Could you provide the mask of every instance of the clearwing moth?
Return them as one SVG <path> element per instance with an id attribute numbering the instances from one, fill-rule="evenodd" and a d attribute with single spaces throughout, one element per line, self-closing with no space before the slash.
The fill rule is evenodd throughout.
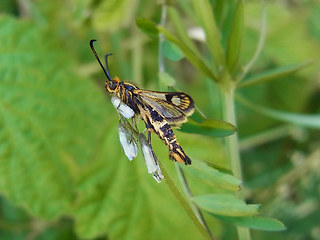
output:
<path id="1" fill-rule="evenodd" d="M 117 107 L 125 109 L 123 111 L 128 112 L 128 116 L 125 115 L 126 118 L 135 117 L 139 114 L 143 120 L 148 131 L 148 140 L 151 145 L 151 132 L 156 133 L 161 140 L 166 144 L 169 150 L 169 158 L 180 163 L 191 164 L 191 160 L 185 153 L 178 141 L 171 127 L 178 127 L 182 124 L 187 121 L 187 117 L 192 115 L 194 111 L 194 102 L 190 96 L 182 92 L 164 92 L 144 90 L 140 89 L 133 84 L 121 81 L 118 77 L 111 78 L 108 66 L 108 57 L 112 54 L 106 54 L 105 59 L 106 67 L 103 66 L 94 48 L 93 43 L 97 40 L 91 40 L 90 45 L 91 49 L 104 72 L 107 78 L 105 88 L 112 96 L 116 96 L 118 98 L 134 112 L 134 116 L 124 107 L 119 102 Z M 118 103 L 113 100 L 114 105 Z"/>

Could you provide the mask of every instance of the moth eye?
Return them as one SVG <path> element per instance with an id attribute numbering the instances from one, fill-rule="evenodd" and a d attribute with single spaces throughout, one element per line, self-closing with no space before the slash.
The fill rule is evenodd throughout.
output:
<path id="1" fill-rule="evenodd" d="M 110 81 L 109 80 L 108 85 L 111 90 L 115 90 L 118 84 L 118 83 L 114 81 Z"/>

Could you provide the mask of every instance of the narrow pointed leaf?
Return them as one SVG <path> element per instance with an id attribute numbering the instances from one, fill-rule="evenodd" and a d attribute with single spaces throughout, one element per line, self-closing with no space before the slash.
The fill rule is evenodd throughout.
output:
<path id="1" fill-rule="evenodd" d="M 257 230 L 268 231 L 282 231 L 286 230 L 286 228 L 284 224 L 278 220 L 274 218 L 257 216 L 239 217 L 222 216 L 214 214 L 212 214 L 212 215 L 221 220 L 231 224 L 239 226 Z"/>
<path id="2" fill-rule="evenodd" d="M 182 166 L 185 172 L 186 172 L 201 180 L 207 184 L 212 186 L 215 187 L 232 191 L 239 191 L 240 189 L 241 181 L 233 176 L 232 175 L 221 172 L 209 166 L 205 163 L 200 161 L 194 160 L 193 161 L 191 166 Z"/>
<path id="3" fill-rule="evenodd" d="M 216 1 L 215 4 L 215 10 L 214 8 L 216 23 L 217 21 L 217 26 L 221 26 L 223 22 L 225 17 L 225 13 L 228 5 L 232 5 L 229 2 L 225 1 Z"/>
<path id="4" fill-rule="evenodd" d="M 137 18 L 136 21 L 136 25 L 144 32 L 150 37 L 153 39 L 157 39 L 158 37 L 158 32 L 156 23 L 153 22 L 145 18 Z"/>
<path id="5" fill-rule="evenodd" d="M 200 56 L 199 56 L 189 48 L 182 42 L 167 30 L 161 26 L 156 27 L 160 32 L 164 34 L 167 40 L 176 45 L 181 49 L 185 56 L 197 69 L 201 71 L 205 74 L 211 79 L 218 81 L 217 77 L 216 76 L 213 72 L 207 65 Z"/>
<path id="6" fill-rule="evenodd" d="M 236 97 L 237 100 L 246 106 L 257 112 L 261 113 L 265 115 L 273 118 L 279 120 L 298 125 L 304 127 L 319 129 L 320 129 L 320 114 L 300 114 L 292 113 L 281 111 L 271 109 L 259 106 L 255 104 L 250 102 L 244 98 L 238 95 Z"/>
<path id="7" fill-rule="evenodd" d="M 237 78 L 241 80 L 247 75 L 248 71 L 250 71 L 252 67 L 257 60 L 261 53 L 264 46 L 265 41 L 267 32 L 267 10 L 266 3 L 265 5 L 263 1 L 262 3 L 261 22 L 259 27 L 260 29 L 259 34 L 259 38 L 255 51 L 253 55 L 247 64 L 243 67 L 243 71 L 241 75 Z"/>
<path id="8" fill-rule="evenodd" d="M 227 65 L 228 69 L 231 71 L 237 66 L 239 59 L 241 48 L 243 32 L 243 1 L 239 0 L 236 7 L 230 33 L 227 46 L 227 53 L 226 57 Z"/>
<path id="9" fill-rule="evenodd" d="M 255 204 L 247 204 L 240 199 L 235 197 L 234 195 L 228 194 L 211 194 L 209 195 L 204 195 L 198 196 L 193 198 L 193 201 L 201 208 L 211 213 L 226 216 L 252 216 L 258 214 L 259 205 Z"/>
<path id="10" fill-rule="evenodd" d="M 204 122 L 205 118 L 204 117 L 200 112 L 196 110 L 189 118 L 189 119 L 193 119 L 192 120 L 197 122 L 200 123 Z M 176 91 L 179 91 L 175 89 L 173 89 Z"/>
<path id="11" fill-rule="evenodd" d="M 228 136 L 233 134 L 237 131 L 236 127 L 229 123 L 224 121 L 219 120 L 211 119 L 206 120 L 200 123 L 194 121 L 190 119 L 189 121 L 181 126 L 179 130 L 183 132 L 199 134 L 208 136 L 219 137 L 223 137 Z"/>
<path id="12" fill-rule="evenodd" d="M 266 82 L 279 79 L 290 75 L 304 68 L 309 65 L 310 65 L 310 61 L 300 64 L 287 66 L 283 66 L 278 68 L 263 72 L 264 73 L 257 74 L 252 77 L 245 80 L 238 85 L 238 89 L 239 88 L 245 87 Z"/>
<path id="13" fill-rule="evenodd" d="M 193 6 L 196 14 L 206 34 L 206 40 L 207 44 L 212 56 L 214 57 L 214 61 L 217 69 L 220 69 L 224 64 L 225 63 L 223 50 L 220 40 L 221 40 L 219 31 L 216 25 L 211 6 L 208 0 L 193 0 Z"/>

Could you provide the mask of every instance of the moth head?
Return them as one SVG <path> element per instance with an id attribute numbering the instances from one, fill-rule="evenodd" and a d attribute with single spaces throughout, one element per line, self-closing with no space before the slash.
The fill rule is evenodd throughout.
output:
<path id="1" fill-rule="evenodd" d="M 107 91 L 111 93 L 115 92 L 118 88 L 120 83 L 120 79 L 116 77 L 117 78 L 115 78 L 112 80 L 106 81 L 106 87 Z"/>

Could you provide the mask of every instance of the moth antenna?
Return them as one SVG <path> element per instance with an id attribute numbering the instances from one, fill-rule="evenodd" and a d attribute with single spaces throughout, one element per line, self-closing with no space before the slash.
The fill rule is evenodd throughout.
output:
<path id="1" fill-rule="evenodd" d="M 109 53 L 105 55 L 105 60 L 106 70 L 109 77 L 107 78 L 110 79 L 111 79 L 111 78 L 108 65 L 108 59 L 107 61 L 108 56 L 113 55 L 112 53 Z"/>
<path id="2" fill-rule="evenodd" d="M 107 72 L 106 70 L 101 62 L 97 53 L 93 45 L 93 44 L 96 40 L 94 39 L 92 40 L 90 40 L 90 46 L 92 51 L 100 65 L 104 72 L 106 76 L 109 81 L 112 81 L 111 76 L 110 78 L 109 69 Z M 107 58 L 108 53 L 106 56 Z"/>

